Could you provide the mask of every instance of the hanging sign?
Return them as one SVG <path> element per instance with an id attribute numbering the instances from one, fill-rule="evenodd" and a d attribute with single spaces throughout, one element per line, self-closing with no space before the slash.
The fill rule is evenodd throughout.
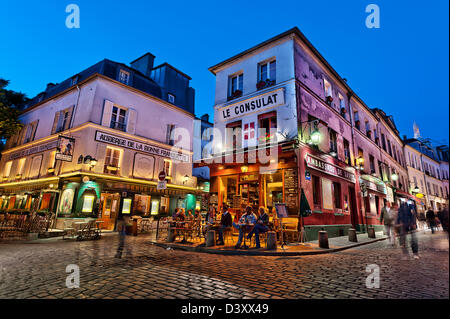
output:
<path id="1" fill-rule="evenodd" d="M 312 154 L 307 154 L 305 159 L 306 161 L 307 166 L 331 175 L 343 178 L 352 182 L 355 183 L 356 179 L 354 174 L 349 172 L 346 170 L 333 164 L 329 163 L 326 162 L 317 157 L 310 155 Z"/>
<path id="2" fill-rule="evenodd" d="M 163 190 L 167 188 L 167 182 L 165 181 L 158 181 L 157 190 Z"/>
<path id="3" fill-rule="evenodd" d="M 307 168 L 305 171 L 305 180 L 310 181 L 311 179 L 311 174 L 309 170 Z"/>
<path id="4" fill-rule="evenodd" d="M 73 138 L 68 137 L 64 136 L 59 136 L 55 158 L 57 160 L 59 160 L 71 162 L 73 158 L 73 153 L 74 149 L 75 139 Z"/>

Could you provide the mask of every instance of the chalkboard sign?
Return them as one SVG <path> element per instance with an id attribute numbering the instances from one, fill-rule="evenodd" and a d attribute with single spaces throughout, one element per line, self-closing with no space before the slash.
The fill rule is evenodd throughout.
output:
<path id="1" fill-rule="evenodd" d="M 288 169 L 284 169 L 284 184 L 285 202 L 288 209 L 289 207 L 289 211 L 294 212 L 298 206 L 298 172 L 296 168 L 292 168 Z"/>
<path id="2" fill-rule="evenodd" d="M 278 219 L 279 218 L 287 218 L 288 216 L 287 207 L 286 209 L 286 204 L 282 203 L 279 203 L 275 204 L 275 206 Z"/>

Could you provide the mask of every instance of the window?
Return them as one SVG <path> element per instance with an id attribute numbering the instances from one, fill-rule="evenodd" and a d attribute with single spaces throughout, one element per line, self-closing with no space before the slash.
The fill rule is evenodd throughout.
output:
<path id="1" fill-rule="evenodd" d="M 12 165 L 12 161 L 7 161 L 9 162 L 6 162 L 3 174 L 3 177 L 9 177 L 11 170 Z"/>
<path id="2" fill-rule="evenodd" d="M 386 143 L 385 136 L 384 134 L 381 134 L 382 142 L 382 147 L 384 151 L 387 151 L 386 147 Z"/>
<path id="3" fill-rule="evenodd" d="M 130 73 L 126 71 L 122 70 L 120 70 L 119 74 L 118 81 L 124 84 L 128 85 L 130 76 Z"/>
<path id="4" fill-rule="evenodd" d="M 259 126 L 258 133 L 258 138 L 260 143 L 264 143 L 269 142 L 274 140 L 276 136 L 275 136 L 277 125 L 277 115 L 276 111 L 272 111 L 258 116 L 258 122 Z"/>
<path id="5" fill-rule="evenodd" d="M 23 173 L 26 160 L 26 158 L 23 158 L 19 160 L 17 170 L 17 177 L 22 177 L 22 175 Z"/>
<path id="6" fill-rule="evenodd" d="M 71 84 L 70 84 L 71 86 L 77 84 L 79 76 L 77 75 L 71 78 Z"/>
<path id="7" fill-rule="evenodd" d="M 337 135 L 335 131 L 329 128 L 329 136 L 330 148 L 329 152 L 333 154 L 330 155 L 335 156 L 337 155 Z"/>
<path id="8" fill-rule="evenodd" d="M 320 178 L 317 176 L 312 175 L 312 180 L 311 178 L 312 183 L 313 197 L 313 202 L 315 206 L 319 206 L 321 205 L 320 198 L 321 191 L 320 190 Z"/>
<path id="9" fill-rule="evenodd" d="M 395 145 L 392 145 L 393 151 L 393 156 L 396 161 L 398 161 L 397 157 L 397 153 Z"/>
<path id="10" fill-rule="evenodd" d="M 237 121 L 235 122 L 229 123 L 226 125 L 227 131 L 226 129 L 226 133 L 227 149 L 233 148 L 231 149 L 234 151 L 241 148 L 242 148 L 242 123 L 241 121 Z"/>
<path id="11" fill-rule="evenodd" d="M 349 143 L 344 137 L 344 149 L 345 163 L 349 165 L 350 165 L 351 161 L 350 154 L 350 148 Z"/>
<path id="12" fill-rule="evenodd" d="M 169 93 L 168 96 L 168 102 L 174 104 L 175 104 L 175 95 Z"/>
<path id="13" fill-rule="evenodd" d="M 378 165 L 379 175 L 381 178 L 381 179 L 385 181 L 386 180 L 383 168 L 383 164 L 382 162 L 378 160 Z"/>
<path id="14" fill-rule="evenodd" d="M 355 127 L 359 130 L 360 130 L 360 123 L 358 111 L 355 111 L 354 114 Z"/>
<path id="15" fill-rule="evenodd" d="M 34 140 L 37 127 L 38 123 L 38 120 L 27 125 L 22 132 L 22 135 L 24 131 L 25 133 L 25 135 L 23 139 L 22 143 L 26 143 L 30 142 Z M 19 137 L 22 138 L 22 137 L 23 136 Z M 21 142 L 20 140 L 19 143 Z"/>
<path id="16" fill-rule="evenodd" d="M 107 173 L 118 175 L 120 167 L 121 151 L 120 149 L 110 148 L 112 147 L 107 147 L 106 150 L 105 162 L 104 167 L 104 172 Z"/>
<path id="17" fill-rule="evenodd" d="M 69 112 L 68 110 L 64 110 L 60 112 L 59 111 L 58 125 L 56 129 L 55 133 L 58 133 L 64 131 L 67 126 L 68 128 L 69 122 Z"/>
<path id="18" fill-rule="evenodd" d="M 376 129 L 373 130 L 375 143 L 376 143 L 378 146 L 379 142 L 378 134 Z"/>
<path id="19" fill-rule="evenodd" d="M 242 96 L 243 88 L 243 74 L 238 74 L 240 75 L 233 76 L 229 78 L 229 82 L 228 99 L 233 99 Z"/>
<path id="20" fill-rule="evenodd" d="M 370 139 L 371 137 L 371 132 L 370 125 L 368 121 L 365 121 L 366 136 L 367 135 Z"/>
<path id="21" fill-rule="evenodd" d="M 253 139 L 255 138 L 255 123 L 253 122 L 249 123 L 246 123 L 244 126 L 244 140 Z"/>
<path id="22" fill-rule="evenodd" d="M 257 89 L 261 89 L 268 86 L 274 85 L 276 81 L 276 60 L 268 62 L 260 63 L 258 66 L 258 78 Z"/>
<path id="23" fill-rule="evenodd" d="M 168 124 L 167 127 L 166 143 L 172 146 L 175 144 L 174 137 L 174 135 L 175 125 L 171 124 Z"/>
<path id="24" fill-rule="evenodd" d="M 328 98 L 328 97 L 332 98 L 332 88 L 330 83 L 325 79 L 324 78 L 324 83 L 325 97 Z"/>
<path id="25" fill-rule="evenodd" d="M 167 176 L 172 176 L 172 161 L 167 159 L 164 159 L 164 170 Z"/>
<path id="26" fill-rule="evenodd" d="M 126 131 L 126 121 L 125 123 L 126 117 L 126 110 L 122 108 L 113 105 L 111 119 L 110 128 L 117 129 L 124 131 Z"/>
<path id="27" fill-rule="evenodd" d="M 345 109 L 345 101 L 343 96 L 339 93 L 338 95 L 339 101 L 339 105 L 342 113 L 342 109 L 346 110 Z"/>
<path id="28" fill-rule="evenodd" d="M 341 189 L 341 184 L 336 182 L 333 182 L 334 200 L 335 208 L 340 209 L 342 208 Z"/>
<path id="29" fill-rule="evenodd" d="M 369 159 L 370 169 L 370 173 L 372 174 L 376 173 L 375 166 L 374 158 L 373 156 L 369 154 Z"/>
<path id="30" fill-rule="evenodd" d="M 392 156 L 392 152 L 390 140 L 387 140 L 388 146 L 388 152 L 390 156 Z"/>

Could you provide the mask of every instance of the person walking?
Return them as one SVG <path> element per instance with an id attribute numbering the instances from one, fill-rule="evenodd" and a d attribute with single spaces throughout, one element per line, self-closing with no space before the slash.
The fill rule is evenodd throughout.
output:
<path id="1" fill-rule="evenodd" d="M 395 236 L 394 225 L 395 221 L 394 216 L 394 212 L 392 208 L 391 209 L 391 204 L 390 202 L 386 202 L 386 206 L 382 208 L 380 216 L 380 222 L 384 222 L 385 231 L 388 237 L 389 242 L 393 247 L 395 244 Z"/>
<path id="2" fill-rule="evenodd" d="M 429 207 L 428 211 L 426 213 L 426 217 L 428 225 L 432 232 L 433 235 L 435 231 L 435 214 L 431 207 Z"/>
<path id="3" fill-rule="evenodd" d="M 418 243 L 416 234 L 415 230 L 417 229 L 417 220 L 415 214 L 412 212 L 410 207 L 404 201 L 400 206 L 398 211 L 397 224 L 400 225 L 400 244 L 402 248 L 402 254 L 403 252 L 402 260 L 407 260 L 408 258 L 407 239 L 407 235 L 410 234 L 410 240 L 411 248 L 413 253 L 414 259 L 419 259 L 418 250 Z"/>
<path id="4" fill-rule="evenodd" d="M 443 209 L 438 212 L 438 218 L 441 224 L 444 231 L 447 232 L 447 237 L 449 233 L 448 225 L 449 221 L 449 213 L 447 207 L 444 205 Z"/>

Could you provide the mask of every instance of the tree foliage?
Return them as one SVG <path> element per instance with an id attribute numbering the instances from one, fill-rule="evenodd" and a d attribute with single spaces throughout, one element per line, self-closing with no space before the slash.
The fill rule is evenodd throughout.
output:
<path id="1" fill-rule="evenodd" d="M 10 90 L 6 89 L 10 81 L 0 78 L 0 143 L 6 139 L 18 133 L 23 126 L 18 119 L 20 112 L 20 106 L 24 104 L 28 99 L 23 93 Z"/>

